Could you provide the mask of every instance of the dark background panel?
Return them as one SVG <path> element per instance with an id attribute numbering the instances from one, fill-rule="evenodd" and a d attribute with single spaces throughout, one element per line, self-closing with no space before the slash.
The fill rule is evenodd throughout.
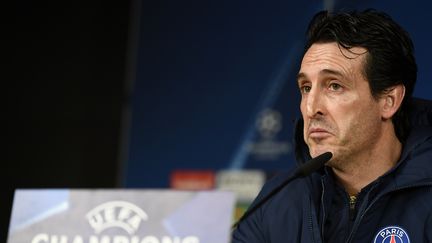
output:
<path id="1" fill-rule="evenodd" d="M 242 164 L 250 157 L 243 149 L 246 140 L 254 136 L 256 118 L 263 109 L 274 107 L 281 97 L 298 98 L 298 92 L 294 81 L 302 46 L 302 41 L 307 21 L 322 4 L 321 1 L 308 0 L 305 4 L 277 0 L 264 3 L 259 1 L 238 2 L 228 1 L 209 2 L 195 1 L 181 2 L 165 1 L 170 3 L 159 7 L 157 14 L 149 14 L 144 5 L 142 9 L 137 46 L 137 67 L 131 102 L 131 119 L 124 179 L 124 185 L 128 187 L 166 187 L 169 183 L 169 177 L 172 169 L 231 169 L 231 164 Z M 294 164 L 291 153 L 280 158 L 247 164 L 248 168 L 269 169 L 285 169 Z M 283 138 L 285 142 L 292 129 L 292 122 L 298 110 L 296 101 L 280 105 L 284 123 Z"/>
<path id="2" fill-rule="evenodd" d="M 131 1 L 97 2 L 73 2 L 42 3 L 38 1 L 21 1 L 15 7 L 12 20 L 13 40 L 13 59 L 16 68 L 12 80 L 3 80 L 7 85 L 7 113 L 3 116 L 7 122 L 6 132 L 7 154 L 6 163 L 2 163 L 3 178 L 1 194 L 0 241 L 5 242 L 14 188 L 94 188 L 117 187 L 117 180 L 122 110 L 126 98 L 125 93 L 126 59 Z"/>

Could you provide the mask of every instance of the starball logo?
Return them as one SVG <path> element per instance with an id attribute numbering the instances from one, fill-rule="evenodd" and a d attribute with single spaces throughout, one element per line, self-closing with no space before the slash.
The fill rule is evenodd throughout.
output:
<path id="1" fill-rule="evenodd" d="M 247 148 L 248 152 L 254 155 L 255 159 L 262 160 L 274 160 L 278 159 L 282 156 L 288 154 L 292 150 L 292 146 L 289 142 L 285 141 L 281 141 L 278 137 L 282 129 L 282 116 L 280 112 L 276 110 L 270 109 L 265 109 L 260 113 L 258 117 L 255 125 L 259 135 L 257 139 L 247 144 Z"/>
<path id="2" fill-rule="evenodd" d="M 52 234 L 42 233 L 38 234 L 32 239 L 31 243 L 200 243 L 198 236 L 188 236 L 184 237 L 174 236 L 167 236 L 159 237 L 152 235 L 141 236 L 136 234 L 141 226 L 143 221 L 149 221 L 149 217 L 147 213 L 137 206 L 127 201 L 110 201 L 97 206 L 88 212 L 85 217 L 88 222 L 89 226 L 93 229 L 95 234 L 86 236 L 79 234 L 71 237 L 65 234 Z M 128 235 L 119 235 L 121 234 L 111 235 L 105 233 L 110 229 L 121 229 Z"/>

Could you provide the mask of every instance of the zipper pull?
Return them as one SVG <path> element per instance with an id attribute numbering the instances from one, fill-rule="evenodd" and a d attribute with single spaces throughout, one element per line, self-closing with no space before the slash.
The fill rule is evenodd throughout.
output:
<path id="1" fill-rule="evenodd" d="M 353 221 L 354 220 L 356 215 L 355 208 L 356 208 L 357 196 L 349 196 L 349 210 L 350 208 L 349 213 L 350 211 L 349 216 L 351 221 Z"/>

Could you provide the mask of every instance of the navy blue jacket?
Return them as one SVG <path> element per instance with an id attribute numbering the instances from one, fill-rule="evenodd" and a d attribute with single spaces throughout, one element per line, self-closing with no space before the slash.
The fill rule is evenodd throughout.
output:
<path id="1" fill-rule="evenodd" d="M 408 242 L 415 243 L 432 242 L 432 104 L 423 100 L 417 100 L 412 108 L 411 121 L 411 131 L 403 147 L 402 155 L 396 166 L 363 189 L 359 194 L 355 205 L 350 205 L 349 196 L 334 180 L 331 169 L 325 168 L 307 177 L 299 179 L 293 181 L 237 226 L 233 233 L 232 243 L 278 243 L 305 242 L 309 243 L 330 242 L 350 242 L 354 243 L 377 242 Z M 289 172 L 275 177 L 266 183 L 252 205 L 261 199 L 288 177 Z M 302 124 L 297 129 L 302 135 Z M 301 156 L 300 160 L 304 161 L 308 157 Z"/>

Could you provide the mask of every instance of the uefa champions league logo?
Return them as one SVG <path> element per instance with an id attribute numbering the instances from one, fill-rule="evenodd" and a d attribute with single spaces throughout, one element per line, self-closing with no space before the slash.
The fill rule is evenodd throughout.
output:
<path id="1" fill-rule="evenodd" d="M 87 213 L 86 217 L 89 223 L 94 230 L 97 234 L 108 228 L 117 227 L 121 228 L 130 234 L 132 234 L 136 232 L 142 221 L 148 220 L 148 215 L 141 209 L 135 205 L 131 203 L 124 201 L 111 201 L 100 205 L 96 207 Z"/>
<path id="2" fill-rule="evenodd" d="M 257 118 L 256 124 L 256 128 L 258 132 L 259 136 L 255 141 L 251 141 L 247 146 L 248 152 L 255 156 L 256 159 L 261 160 L 276 160 L 282 156 L 287 154 L 292 150 L 292 146 L 289 142 L 285 141 L 281 141 L 277 138 L 282 129 L 282 116 L 280 112 L 275 110 L 270 109 L 266 109 L 261 112 Z"/>

